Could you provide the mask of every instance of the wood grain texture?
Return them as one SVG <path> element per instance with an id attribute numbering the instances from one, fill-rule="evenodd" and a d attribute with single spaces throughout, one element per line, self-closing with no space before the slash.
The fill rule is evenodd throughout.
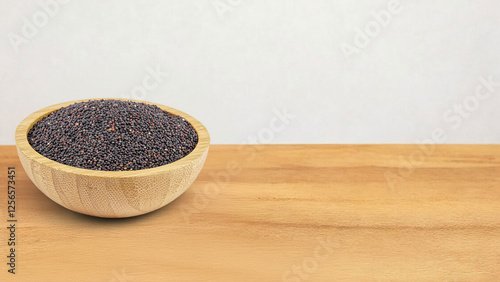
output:
<path id="1" fill-rule="evenodd" d="M 63 107 L 78 102 L 90 100 L 86 99 L 58 104 L 40 110 L 30 115 L 21 122 L 16 130 L 16 146 L 21 163 L 31 181 L 48 197 L 57 203 L 74 211 L 89 215 L 112 218 L 136 216 L 153 211 L 166 205 L 183 193 L 193 182 L 198 175 L 202 168 L 208 153 L 210 138 L 207 130 L 201 123 L 189 115 L 175 109 L 151 102 L 137 101 L 142 103 L 153 104 L 170 113 L 185 118 L 197 132 L 199 141 L 194 150 L 183 158 L 173 163 L 154 168 L 132 171 L 101 171 L 78 168 L 59 163 L 42 156 L 31 147 L 27 139 L 28 132 L 35 123 L 52 112 Z"/>
<path id="2" fill-rule="evenodd" d="M 212 145 L 204 168 L 190 189 L 170 204 L 150 214 L 126 219 L 107 219 L 91 217 L 69 211 L 49 200 L 34 186 L 20 166 L 14 146 L 0 147 L 0 169 L 5 175 L 1 181 L 1 210 L 6 218 L 6 202 L 7 166 L 16 166 L 18 184 L 18 274 L 8 276 L 4 262 L 0 275 L 0 281 L 280 281 L 500 281 L 500 146 L 438 146 L 411 170 L 405 170 L 401 158 L 407 159 L 421 149 L 413 145 L 298 145 L 248 146 Z M 398 175 L 396 183 L 388 186 L 386 175 Z M 8 246 L 4 244 L 0 256 L 5 259 Z M 6 228 L 1 228 L 3 243 L 8 236 Z"/>

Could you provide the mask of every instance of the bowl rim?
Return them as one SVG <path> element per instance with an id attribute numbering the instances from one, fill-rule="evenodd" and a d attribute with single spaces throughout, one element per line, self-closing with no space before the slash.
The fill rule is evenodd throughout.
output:
<path id="1" fill-rule="evenodd" d="M 208 148 L 210 141 L 210 137 L 207 130 L 203 124 L 191 116 L 179 110 L 160 104 L 153 102 L 121 98 L 90 98 L 88 99 L 74 100 L 49 106 L 39 110 L 29 115 L 17 126 L 15 134 L 15 140 L 17 148 L 29 159 L 38 163 L 59 171 L 86 176 L 98 177 L 121 178 L 148 176 L 160 174 L 180 168 L 202 157 Z M 198 142 L 194 149 L 189 154 L 174 162 L 157 167 L 130 171 L 112 171 L 94 170 L 75 167 L 57 162 L 46 157 L 35 151 L 28 141 L 27 134 L 34 124 L 51 113 L 61 108 L 76 103 L 90 101 L 92 100 L 114 100 L 129 101 L 154 105 L 171 114 L 180 116 L 188 121 L 193 127 L 198 135 Z"/>

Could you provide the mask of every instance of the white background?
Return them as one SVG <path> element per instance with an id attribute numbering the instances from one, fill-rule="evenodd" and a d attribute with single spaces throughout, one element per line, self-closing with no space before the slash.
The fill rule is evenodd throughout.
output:
<path id="1" fill-rule="evenodd" d="M 70 100 L 99 97 L 134 97 L 167 105 L 189 113 L 206 125 L 215 143 L 265 143 L 413 143 L 429 138 L 437 128 L 445 133 L 444 143 L 500 143 L 499 109 L 500 85 L 483 101 L 473 97 L 481 77 L 500 82 L 500 1 L 401 1 L 401 12 L 392 14 L 385 28 L 375 22 L 373 14 L 387 9 L 388 1 L 292 1 L 288 0 L 144 1 L 71 1 L 51 6 L 53 13 L 49 17 L 39 4 L 52 2 L 48 0 L 33 1 L 3 0 L 0 4 L 0 144 L 14 144 L 14 129 L 25 116 L 45 106 Z M 145 94 L 137 92 L 148 73 L 148 68 L 158 68 L 170 75 Z M 296 116 L 284 127 L 267 129 L 276 112 L 285 109 Z M 356 36 L 368 26 L 373 29 L 368 43 L 355 45 Z M 452 112 L 454 105 L 466 102 L 471 110 L 460 116 Z M 360 47 L 357 54 L 346 56 L 341 48 L 348 45 Z M 35 25 L 35 32 L 25 33 L 28 23 Z"/>

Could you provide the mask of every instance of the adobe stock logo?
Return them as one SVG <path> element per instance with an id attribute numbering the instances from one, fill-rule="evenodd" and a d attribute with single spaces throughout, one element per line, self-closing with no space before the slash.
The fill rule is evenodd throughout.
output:
<path id="1" fill-rule="evenodd" d="M 132 276 L 128 275 L 125 268 L 123 268 L 122 267 L 121 272 L 119 272 L 115 269 L 112 270 L 113 278 L 109 281 L 112 282 L 123 282 L 132 281 L 134 280 L 134 276 Z"/>
<path id="2" fill-rule="evenodd" d="M 214 0 L 212 3 L 214 9 L 219 17 L 219 18 L 223 19 L 225 15 L 231 12 L 232 11 L 241 4 L 242 0 Z"/>
<path id="3" fill-rule="evenodd" d="M 295 264 L 291 266 L 291 270 L 285 271 L 282 275 L 282 282 L 298 282 L 309 279 L 312 273 L 316 272 L 320 265 L 322 263 L 326 262 L 333 253 L 335 249 L 341 248 L 341 243 L 332 241 L 330 235 L 325 240 L 318 237 L 318 243 L 313 251 L 313 256 L 309 256 L 304 258 L 300 264 Z"/>
<path id="4" fill-rule="evenodd" d="M 23 24 L 20 34 L 12 32 L 9 35 L 10 42 L 13 49 L 15 53 L 19 53 L 19 47 L 23 44 L 28 44 L 31 39 L 32 39 L 39 33 L 40 29 L 44 27 L 48 24 L 50 19 L 55 17 L 59 13 L 61 9 L 61 5 L 64 5 L 70 2 L 70 0 L 47 0 L 49 1 L 39 3 L 41 9 L 35 12 L 30 19 L 23 17 Z"/>
<path id="5" fill-rule="evenodd" d="M 355 31 L 356 33 L 353 40 L 353 45 L 343 42 L 340 47 L 345 57 L 348 58 L 355 54 L 360 54 L 362 49 L 368 46 L 374 38 L 378 36 L 382 31 L 385 28 L 392 22 L 393 16 L 399 14 L 403 9 L 400 2 L 397 0 L 390 0 L 387 4 L 387 8 L 385 11 L 384 9 L 377 12 L 372 11 L 371 13 L 373 18 L 373 20 L 368 21 L 365 25 L 363 30 L 356 28 Z"/>
<path id="6" fill-rule="evenodd" d="M 500 82 L 496 81 L 493 81 L 493 77 L 490 75 L 487 79 L 483 77 L 478 77 L 479 83 L 476 87 L 474 93 L 467 96 L 462 102 L 458 104 L 454 104 L 452 109 L 447 110 L 444 114 L 444 119 L 446 123 L 451 123 L 454 130 L 458 129 L 462 124 L 464 120 L 469 118 L 480 106 L 482 101 L 489 99 L 494 92 L 495 94 L 496 88 L 500 86 Z"/>
<path id="7" fill-rule="evenodd" d="M 146 75 L 142 78 L 141 83 L 135 86 L 131 89 L 129 93 L 123 93 L 120 98 L 140 100 L 145 100 L 149 93 L 150 93 L 157 89 L 164 81 L 164 80 L 170 76 L 170 73 L 160 70 L 160 66 L 157 64 L 155 68 L 149 67 L 146 68 Z"/>
<path id="8" fill-rule="evenodd" d="M 279 111 L 276 107 L 272 110 L 274 115 L 270 119 L 268 125 L 260 129 L 257 134 L 248 136 L 247 143 L 242 144 L 238 147 L 237 152 L 240 156 L 226 162 L 225 167 L 221 170 L 209 173 L 210 177 L 212 181 L 208 182 L 201 188 L 195 187 L 191 188 L 195 193 L 190 204 L 184 204 L 181 206 L 182 212 L 185 222 L 189 224 L 191 215 L 202 212 L 206 207 L 216 199 L 223 190 L 227 189 L 232 179 L 241 174 L 245 166 L 254 160 L 260 148 L 254 144 L 271 143 L 274 139 L 276 134 L 284 130 L 288 126 L 295 117 L 295 115 L 288 112 L 285 106 Z"/>
<path id="9" fill-rule="evenodd" d="M 392 192 L 396 192 L 395 187 L 405 179 L 413 175 L 417 168 L 423 164 L 427 159 L 433 155 L 436 149 L 436 145 L 446 141 L 448 133 L 458 130 L 466 120 L 470 118 L 474 112 L 478 110 L 483 104 L 495 94 L 500 85 L 500 81 L 494 81 L 491 74 L 486 78 L 482 76 L 478 78 L 479 83 L 476 86 L 474 92 L 468 95 L 461 101 L 455 104 L 444 112 L 443 117 L 446 127 L 437 127 L 433 129 L 429 137 L 421 141 L 416 139 L 417 148 L 404 157 L 403 155 L 398 156 L 399 164 L 396 171 L 387 170 L 384 174 L 387 184 Z"/>

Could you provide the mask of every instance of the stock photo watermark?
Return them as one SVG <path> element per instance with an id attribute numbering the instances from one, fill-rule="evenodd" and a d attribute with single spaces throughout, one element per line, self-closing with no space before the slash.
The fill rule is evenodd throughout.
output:
<path id="1" fill-rule="evenodd" d="M 358 28 L 355 29 L 355 34 L 352 41 L 352 44 L 344 42 L 340 45 L 340 48 L 346 58 L 348 58 L 356 54 L 360 54 L 362 49 L 366 48 L 372 41 L 375 38 L 392 22 L 394 16 L 400 14 L 403 9 L 399 0 L 390 0 L 387 4 L 386 8 L 378 11 L 372 11 L 371 13 L 372 19 L 367 22 L 362 29 Z"/>
<path id="2" fill-rule="evenodd" d="M 338 242 L 333 242 L 329 235 L 326 239 L 319 238 L 317 239 L 318 243 L 313 250 L 312 255 L 307 257 L 303 258 L 301 262 L 297 264 L 293 264 L 291 267 L 282 274 L 282 282 L 298 282 L 310 279 L 311 275 L 318 270 L 322 263 L 326 262 L 331 256 L 334 252 L 334 249 L 340 248 L 341 244 Z"/>
<path id="3" fill-rule="evenodd" d="M 431 136 L 421 141 L 416 140 L 417 145 L 417 149 L 413 151 L 407 156 L 398 156 L 399 163 L 397 172 L 386 171 L 384 174 L 386 181 L 392 192 L 395 190 L 395 186 L 406 178 L 410 177 L 421 164 L 434 153 L 436 144 L 443 143 L 447 137 L 446 132 L 458 130 L 463 124 L 465 120 L 469 119 L 474 112 L 478 110 L 482 102 L 486 101 L 496 92 L 496 88 L 500 87 L 500 81 L 494 81 L 491 75 L 487 78 L 483 77 L 479 77 L 474 93 L 467 96 L 460 102 L 455 104 L 443 113 L 443 119 L 446 125 L 450 125 L 448 129 L 436 128 L 432 131 Z"/>
<path id="4" fill-rule="evenodd" d="M 48 24 L 51 19 L 58 15 L 62 7 L 61 5 L 67 5 L 71 0 L 47 0 L 39 3 L 40 9 L 33 13 L 33 14 L 30 18 L 24 17 L 22 18 L 23 24 L 21 29 L 19 33 L 11 32 L 9 35 L 9 39 L 12 47 L 15 53 L 19 53 L 20 47 L 22 45 L 28 44 L 30 40 L 34 38 L 40 31 L 44 27 Z"/>
<path id="5" fill-rule="evenodd" d="M 231 12 L 242 3 L 242 0 L 212 0 L 212 5 L 219 18 L 223 19 L 227 14 Z"/>
<path id="6" fill-rule="evenodd" d="M 145 100 L 148 94 L 158 88 L 170 74 L 168 72 L 164 72 L 160 70 L 160 66 L 156 65 L 154 69 L 151 67 L 146 68 L 146 74 L 142 79 L 140 84 L 133 87 L 129 93 L 125 93 L 120 97 L 123 98 L 128 99 Z"/>
<path id="7" fill-rule="evenodd" d="M 181 207 L 183 217 L 186 223 L 190 223 L 190 216 L 195 213 L 199 213 L 207 207 L 219 194 L 221 189 L 225 189 L 230 182 L 232 177 L 239 175 L 243 169 L 241 163 L 236 160 L 231 160 L 226 163 L 224 170 L 209 174 L 212 181 L 204 185 L 201 192 L 196 193 L 192 200 L 191 204 L 185 204 Z M 291 122 L 296 116 L 292 114 L 285 107 L 280 110 L 273 108 L 273 115 L 268 122 L 268 126 L 262 128 L 254 135 L 250 135 L 247 139 L 247 144 L 244 144 L 238 147 L 238 153 L 246 156 L 245 160 L 247 163 L 253 160 L 258 150 L 258 146 L 253 145 L 268 143 L 274 139 L 276 133 L 283 131 Z"/>
<path id="8" fill-rule="evenodd" d="M 126 273 L 126 269 L 124 268 L 123 267 L 119 273 L 116 269 L 113 269 L 112 272 L 113 278 L 109 281 L 112 282 L 123 282 L 132 281 L 134 280 L 134 276 L 132 276 Z"/>

